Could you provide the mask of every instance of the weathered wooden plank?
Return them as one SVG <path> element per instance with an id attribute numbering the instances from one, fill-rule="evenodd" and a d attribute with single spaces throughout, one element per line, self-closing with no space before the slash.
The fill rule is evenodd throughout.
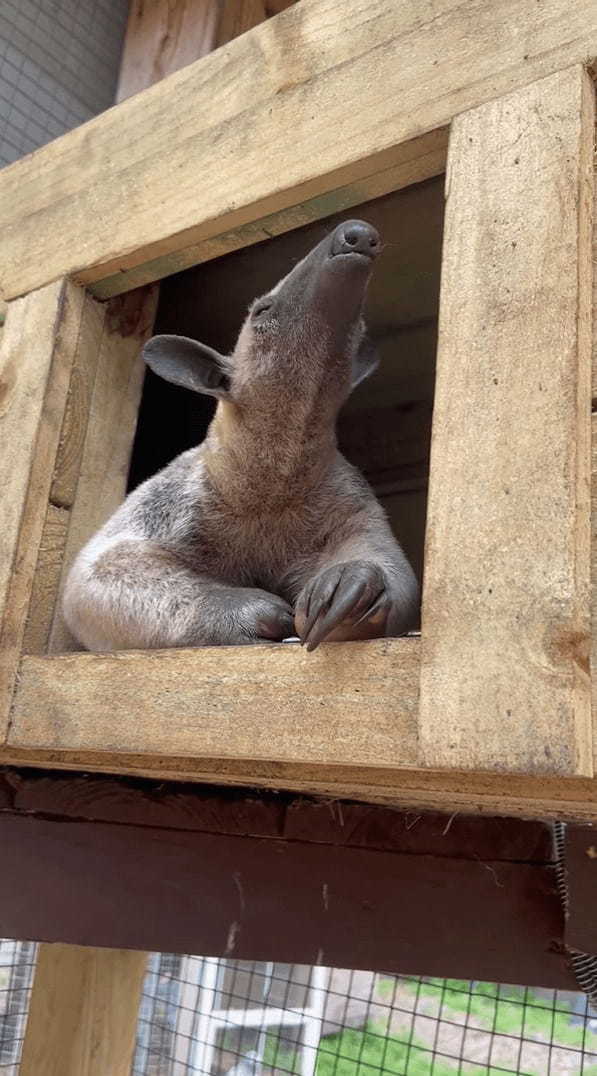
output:
<path id="1" fill-rule="evenodd" d="M 218 24 L 220 0 L 153 0 L 150 4 L 143 0 L 131 0 L 116 99 L 120 102 L 209 53 L 214 46 Z"/>
<path id="2" fill-rule="evenodd" d="M 22 644 L 22 652 L 42 654 L 46 652 L 52 623 L 54 618 L 69 524 L 69 512 L 50 503 L 47 507 L 46 517 L 41 536 Z"/>
<path id="3" fill-rule="evenodd" d="M 267 16 L 264 0 L 221 0 L 220 9 L 220 18 L 217 36 L 217 47 L 227 44 L 265 20 Z"/>
<path id="4" fill-rule="evenodd" d="M 3 444 L 0 459 L 0 487 L 2 491 L 2 519 L 0 533 L 0 743 L 5 739 L 8 714 L 46 511 L 72 365 L 75 356 L 83 302 L 82 289 L 59 281 L 10 305 L 5 329 L 2 334 L 2 357 L 0 361 L 0 438 Z"/>
<path id="5" fill-rule="evenodd" d="M 554 859 L 552 831 L 548 824 L 507 818 L 388 809 L 380 806 L 337 801 L 325 802 L 294 798 L 288 805 L 282 837 L 286 839 L 442 857 L 480 860 L 531 861 L 546 864 Z"/>
<path id="6" fill-rule="evenodd" d="M 268 16 L 272 16 L 278 14 L 289 7 L 294 3 L 298 2 L 298 0 L 265 0 L 265 6 Z"/>
<path id="7" fill-rule="evenodd" d="M 72 506 L 79 474 L 85 437 L 102 338 L 105 328 L 106 304 L 101 304 L 85 293 L 81 317 L 75 359 L 72 370 L 50 494 L 50 503 L 67 509 Z"/>
<path id="8" fill-rule="evenodd" d="M 139 1003 L 148 954 L 134 951 L 44 944 L 39 948 L 19 1073 L 24 1076 L 87 1076 L 129 1076 L 134 1052 Z"/>
<path id="9" fill-rule="evenodd" d="M 159 783 L 107 776 L 71 775 L 56 773 L 37 773 L 10 770 L 4 784 L 0 774 L 0 796 L 5 793 L 0 805 L 14 808 L 15 812 L 63 818 L 72 818 L 182 830 L 201 831 L 231 835 L 260 836 L 278 839 L 283 836 L 285 815 L 290 795 L 250 792 L 244 790 L 206 787 L 178 782 Z M 524 846 L 529 852 L 533 846 L 531 836 Z M 515 853 L 517 860 L 525 857 Z"/>
<path id="10" fill-rule="evenodd" d="M 379 765 L 391 758 L 396 766 L 416 763 L 416 719 L 419 663 L 417 639 L 378 640 L 365 646 L 355 643 L 331 645 L 309 655 L 297 645 L 266 645 L 247 648 L 225 647 L 147 652 L 129 651 L 106 655 L 89 654 L 23 658 L 19 689 L 12 715 L 10 745 L 22 747 L 89 749 L 114 753 L 140 751 L 147 754 L 276 759 L 287 761 Z"/>
<path id="11" fill-rule="evenodd" d="M 7 777 L 4 773 L 0 773 L 0 810 L 6 810 L 12 806 L 14 798 L 14 791 Z"/>
<path id="12" fill-rule="evenodd" d="M 591 491 L 591 659 L 594 771 L 597 775 L 597 412 L 591 415 L 591 454 L 592 458 Z M 597 409 L 597 228 L 597 151 L 594 160 L 593 243 L 593 288 L 592 307 L 593 311 L 592 370 L 592 386 L 593 409 Z"/>
<path id="13" fill-rule="evenodd" d="M 591 417 L 591 447 L 592 463 L 591 486 L 591 673 L 594 770 L 597 775 L 597 413 L 593 413 Z M 594 317 L 594 328 L 597 328 L 597 317 Z"/>
<path id="14" fill-rule="evenodd" d="M 565 941 L 568 946 L 581 952 L 597 956 L 597 920 L 595 914 L 597 903 L 597 826 L 586 826 L 572 825 L 566 827 L 565 842 L 565 877 L 568 893 L 568 911 L 565 927 Z"/>
<path id="15" fill-rule="evenodd" d="M 432 134 L 450 123 L 453 117 L 564 67 L 597 54 L 597 12 L 593 0 L 550 0 L 549 5 L 522 0 L 437 1 L 434 5 L 390 4 L 382 0 L 304 0 L 229 44 L 2 171 L 0 178 L 1 232 L 3 239 L 1 291 L 9 299 L 66 273 L 94 286 L 98 295 L 114 294 L 239 246 L 442 171 L 445 145 Z"/>
<path id="16" fill-rule="evenodd" d="M 84 544 L 116 508 L 125 495 L 130 455 L 135 431 L 144 372 L 140 350 L 152 327 L 157 299 L 157 287 L 132 292 L 108 304 L 99 352 L 74 501 L 72 506 L 61 579 L 63 580 L 75 556 Z M 52 651 L 77 649 L 57 607 L 50 635 L 49 646 Z"/>
<path id="17" fill-rule="evenodd" d="M 385 755 L 372 765 L 329 764 L 330 731 L 328 726 L 325 751 L 320 761 L 305 763 L 272 758 L 265 760 L 181 755 L 169 741 L 165 753 L 151 754 L 152 744 L 146 744 L 142 715 L 137 718 L 135 733 L 140 744 L 135 750 L 124 750 L 121 736 L 116 747 L 97 745 L 117 723 L 112 715 L 106 727 L 101 707 L 92 746 L 74 746 L 70 735 L 80 727 L 77 699 L 64 710 L 52 746 L 37 745 L 28 747 L 10 744 L 0 750 L 0 761 L 51 768 L 92 770 L 169 779 L 209 782 L 213 784 L 294 790 L 334 797 L 351 798 L 409 808 L 457 812 L 505 813 L 530 818 L 568 818 L 583 821 L 597 820 L 597 780 L 518 776 L 449 772 L 423 771 L 398 761 L 394 766 Z M 28 664 L 39 659 L 24 658 L 20 685 L 33 701 L 39 691 L 46 707 L 49 696 L 36 668 L 33 672 L 35 679 L 30 689 Z M 45 679 L 52 681 L 47 690 L 55 689 L 64 675 L 52 677 L 50 669 L 41 668 Z M 160 718 L 169 727 L 168 711 L 174 712 L 162 696 Z M 346 645 L 366 648 L 377 644 L 335 644 L 338 649 Z M 204 737 L 198 721 L 192 736 Z M 85 686 L 81 688 L 89 707 L 92 703 Z M 152 706 L 158 710 L 160 702 L 154 694 Z M 270 754 L 279 753 L 279 745 L 274 743 Z M 128 684 L 127 692 L 133 695 L 134 685 Z M 200 653 L 195 651 L 195 660 L 200 661 Z M 179 681 L 175 691 L 183 691 Z M 119 699 L 115 705 L 123 710 Z M 109 708 L 105 698 L 102 707 Z"/>
<path id="18" fill-rule="evenodd" d="M 590 338 L 592 169 L 595 91 L 583 67 L 572 67 L 461 117 L 453 126 L 448 173 L 437 378 L 433 427 L 423 620 L 420 733 L 422 756 L 428 766 L 529 773 L 592 774 L 592 741 L 588 668 L 590 577 Z"/>
<path id="19" fill-rule="evenodd" d="M 77 944 L 123 946 L 162 951 L 224 955 L 240 959 L 284 961 L 406 973 L 511 981 L 515 972 L 525 983 L 573 988 L 573 982 L 563 954 L 553 943 L 563 936 L 563 920 L 552 865 L 416 855 L 289 841 L 229 836 L 76 820 L 60 821 L 0 814 L 3 870 L 0 874 L 0 919 L 6 936 L 72 941 Z"/>
<path id="20" fill-rule="evenodd" d="M 597 148 L 596 149 L 594 160 L 594 195 L 593 228 L 593 266 L 597 265 Z M 594 405 L 597 405 L 597 318 L 594 314 L 593 324 L 592 371 L 592 380 L 593 384 L 592 393 Z M 597 271 L 593 271 L 593 293 L 592 304 L 594 313 L 597 309 Z M 597 126 L 595 138 L 597 147 Z"/>
<path id="21" fill-rule="evenodd" d="M 0 750 L 1 764 L 73 771 L 102 772 L 163 780 L 190 781 L 222 786 L 279 789 L 334 798 L 351 799 L 409 809 L 434 810 L 449 813 L 490 813 L 530 819 L 560 819 L 582 822 L 597 822 L 597 781 L 591 778 L 533 777 L 454 770 L 424 770 L 413 767 L 327 765 L 323 763 L 298 763 L 266 760 L 149 755 L 140 753 L 76 750 L 60 747 L 46 748 L 21 748 L 5 744 Z"/>
<path id="22" fill-rule="evenodd" d="M 402 810 L 375 805 L 309 799 L 288 793 L 204 787 L 180 782 L 155 782 L 101 775 L 70 775 L 10 770 L 7 775 L 5 807 L 11 807 L 15 813 L 53 817 L 235 835 L 256 836 L 400 852 L 464 858 L 546 863 L 554 860 L 552 832 L 548 823 L 503 818 Z"/>

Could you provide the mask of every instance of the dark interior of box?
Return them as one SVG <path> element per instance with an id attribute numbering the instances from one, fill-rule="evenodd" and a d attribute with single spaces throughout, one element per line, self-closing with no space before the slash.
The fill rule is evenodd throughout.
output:
<path id="1" fill-rule="evenodd" d="M 338 426 L 340 449 L 365 474 L 385 508 L 394 529 L 420 579 L 422 574 L 432 408 L 433 404 L 443 216 L 443 176 L 390 194 L 163 280 L 155 333 L 176 333 L 196 338 L 226 353 L 232 349 L 250 300 L 269 289 L 331 229 L 343 219 L 362 218 L 377 226 L 385 247 L 373 273 L 366 305 L 366 321 L 382 357 L 377 372 L 357 388 L 343 409 Z M 168 384 L 147 371 L 130 475 L 130 489 L 168 463 L 174 456 L 204 439 L 216 402 Z"/>

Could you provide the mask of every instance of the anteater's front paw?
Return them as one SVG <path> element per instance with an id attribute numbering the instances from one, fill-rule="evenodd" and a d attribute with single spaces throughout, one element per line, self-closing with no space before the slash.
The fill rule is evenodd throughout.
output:
<path id="1" fill-rule="evenodd" d="M 248 589 L 243 591 L 243 599 L 238 618 L 240 628 L 244 642 L 273 641 L 280 641 L 294 634 L 294 624 L 292 608 L 285 600 L 276 595 L 256 589 L 252 591 Z"/>
<path id="2" fill-rule="evenodd" d="M 295 611 L 295 627 L 303 645 L 311 652 L 325 639 L 345 640 L 383 636 L 391 604 L 391 597 L 388 591 L 385 575 L 379 566 L 366 561 L 351 561 L 331 566 L 323 571 L 305 586 L 298 599 Z"/>

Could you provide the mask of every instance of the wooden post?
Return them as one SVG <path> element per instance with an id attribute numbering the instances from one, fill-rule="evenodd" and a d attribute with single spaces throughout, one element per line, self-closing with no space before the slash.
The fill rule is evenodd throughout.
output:
<path id="1" fill-rule="evenodd" d="M 234 39 L 265 20 L 267 16 L 264 0 L 223 0 L 217 37 L 217 45 L 220 46 Z"/>
<path id="2" fill-rule="evenodd" d="M 57 944 L 40 946 L 34 981 L 20 1067 L 21 1076 L 130 1076 L 136 1033 L 137 1017 L 148 954 L 126 950 L 90 948 Z"/>
<path id="3" fill-rule="evenodd" d="M 10 707 L 38 554 L 40 547 L 72 367 L 76 352 L 84 299 L 83 290 L 69 283 L 59 281 L 10 304 L 1 342 L 0 371 L 0 438 L 3 444 L 0 459 L 0 481 L 2 508 L 0 541 L 0 745 L 7 737 Z"/>
<path id="4" fill-rule="evenodd" d="M 589 654 L 591 264 L 592 162 L 594 131 L 594 89 L 584 67 L 576 65 L 458 117 L 452 127 L 449 157 L 436 394 L 433 431 L 423 613 L 420 736 L 423 762 L 429 766 L 561 775 L 592 775 Z"/>
<path id="5" fill-rule="evenodd" d="M 149 3 L 144 0 L 131 0 L 116 100 L 120 102 L 207 54 L 213 49 L 218 25 L 221 0 L 153 0 Z"/>
<path id="6" fill-rule="evenodd" d="M 77 438 L 77 465 L 71 464 L 71 453 L 58 460 L 53 490 L 58 488 L 63 496 L 58 501 L 69 506 L 69 524 L 63 554 L 61 577 L 56 582 L 63 581 L 75 555 L 122 501 L 126 492 L 127 478 L 143 382 L 144 368 L 140 353 L 144 341 L 151 332 L 155 316 L 158 291 L 157 286 L 148 286 L 112 301 L 104 308 L 88 297 L 87 319 L 94 323 L 99 309 L 103 318 L 100 334 L 80 357 L 81 367 L 94 365 L 94 376 L 91 391 L 84 394 L 85 422 L 84 436 Z M 48 648 L 51 652 L 78 649 L 64 624 L 59 607 L 55 605 L 56 590 L 50 620 Z M 71 471 L 77 472 L 71 496 L 65 496 Z M 43 610 L 31 608 L 30 622 L 34 622 Z"/>

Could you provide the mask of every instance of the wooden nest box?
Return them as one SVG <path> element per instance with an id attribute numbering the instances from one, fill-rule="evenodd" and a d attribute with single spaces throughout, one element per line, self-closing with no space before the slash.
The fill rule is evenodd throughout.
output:
<path id="1" fill-rule="evenodd" d="M 597 817 L 597 740 L 590 711 L 591 469 L 592 248 L 595 98 L 590 64 L 597 55 L 597 9 L 593 0 L 439 2 L 432 25 L 417 2 L 305 0 L 1 172 L 2 295 L 9 305 L 2 340 L 0 399 L 2 513 L 0 576 L 1 641 L 0 762 L 302 790 L 409 806 L 588 819 Z M 98 654 L 74 652 L 58 611 L 61 582 L 73 556 L 124 496 L 143 380 L 139 351 L 155 322 L 159 279 L 180 274 L 162 286 L 161 323 L 191 282 L 200 297 L 227 271 L 238 281 L 248 265 L 309 246 L 306 236 L 355 208 L 390 221 L 389 267 L 397 249 L 406 266 L 438 250 L 443 235 L 421 637 L 326 645 L 312 655 L 292 645 Z M 434 314 L 418 305 L 424 292 L 410 276 L 408 381 L 421 376 L 416 355 L 435 353 Z M 364 415 L 385 404 L 383 383 L 342 419 L 345 438 L 355 446 Z M 395 432 L 384 409 L 384 452 L 403 442 L 408 386 L 397 399 Z M 424 493 L 419 460 L 405 459 L 393 491 Z M 388 270 L 378 330 L 405 293 Z M 420 483 L 408 488 L 406 466 Z"/>

